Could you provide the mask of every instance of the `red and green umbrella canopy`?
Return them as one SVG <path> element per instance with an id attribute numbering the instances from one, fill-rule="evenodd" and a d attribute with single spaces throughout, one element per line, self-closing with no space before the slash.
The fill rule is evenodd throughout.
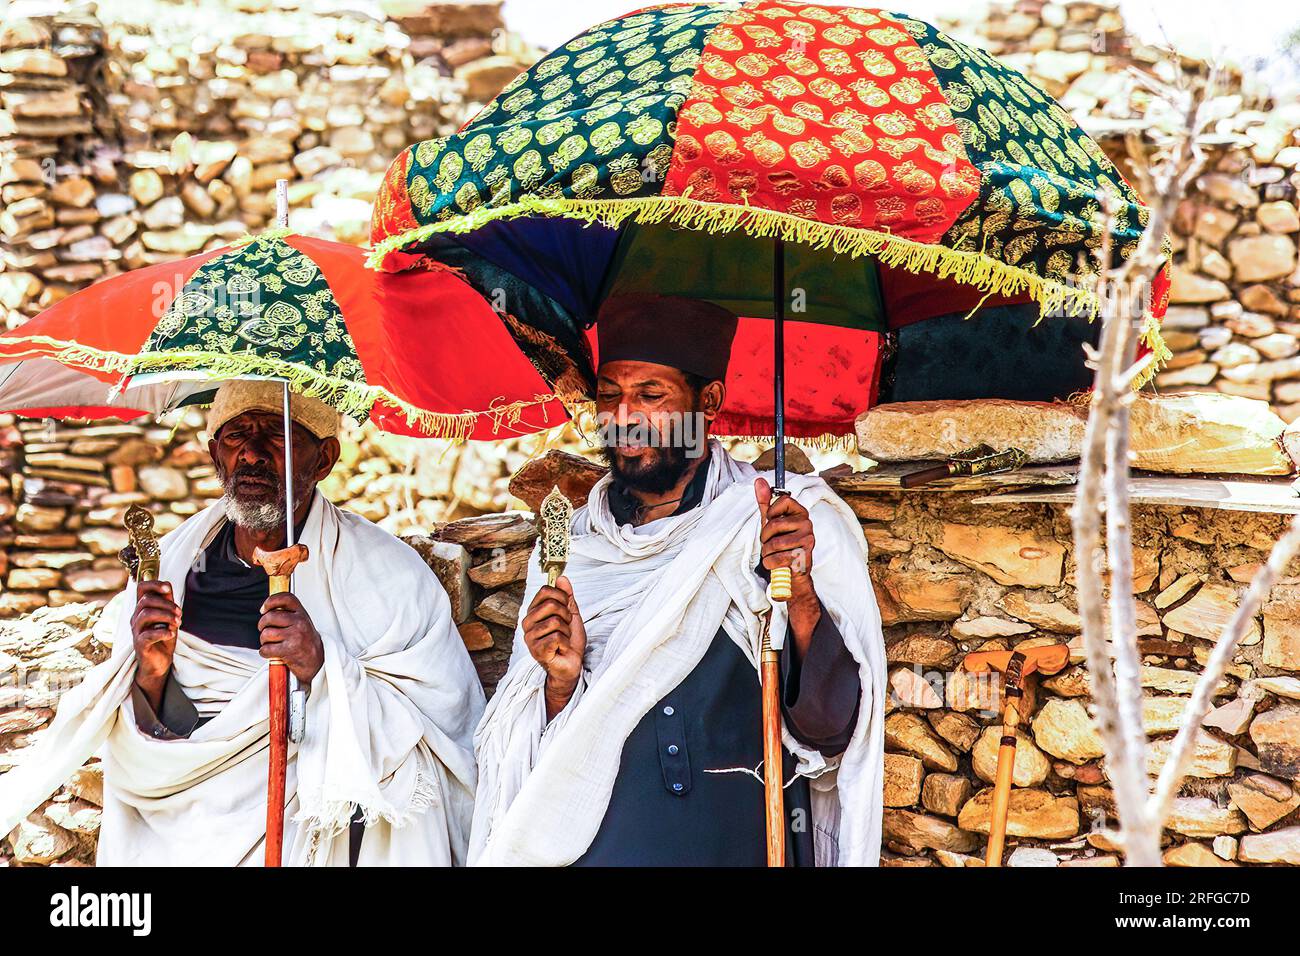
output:
<path id="1" fill-rule="evenodd" d="M 879 333 L 917 321 L 991 305 L 1036 302 L 1045 315 L 1091 315 L 1097 303 L 1088 281 L 1096 272 L 1105 228 L 1099 193 L 1115 196 L 1121 212 L 1111 223 L 1114 253 L 1131 256 L 1148 219 L 1142 203 L 1103 152 L 1056 102 L 1022 75 L 920 20 L 887 11 L 753 0 L 742 2 L 664 4 L 599 24 L 541 59 L 453 136 L 411 146 L 393 162 L 377 202 L 372 226 L 373 264 L 395 271 L 427 258 L 457 265 L 482 295 L 502 298 L 512 332 L 545 377 L 590 377 L 582 334 L 608 294 L 653 290 L 710 299 L 754 320 L 772 317 L 772 239 L 785 240 L 791 374 L 797 376 L 801 338 L 810 356 L 846 355 L 838 371 L 853 387 L 849 403 L 832 387 L 800 411 L 791 404 L 792 434 L 845 430 L 871 399 Z M 772 400 L 758 391 L 730 424 L 762 433 Z M 1156 319 L 1163 311 L 1167 282 L 1163 272 L 1157 280 L 1145 340 L 1163 358 Z M 750 364 L 747 379 L 760 382 L 762 370 Z M 539 357 L 557 344 L 565 358 Z M 732 411 L 747 398 L 732 390 Z"/>
<path id="2" fill-rule="evenodd" d="M 382 275 L 364 267 L 364 252 L 352 246 L 275 230 L 234 245 L 119 275 L 68 297 L 0 341 L 0 408 L 22 414 L 63 417 L 132 417 L 209 399 L 217 381 L 241 376 L 286 379 L 294 390 L 319 398 L 360 422 L 368 418 L 385 431 L 416 436 L 489 439 L 536 431 L 565 420 L 563 406 L 520 352 L 493 309 L 452 271 L 431 266 L 400 275 Z M 424 320 L 432 315 L 448 317 L 434 336 Z M 481 374 L 485 357 L 492 361 L 493 376 Z"/>

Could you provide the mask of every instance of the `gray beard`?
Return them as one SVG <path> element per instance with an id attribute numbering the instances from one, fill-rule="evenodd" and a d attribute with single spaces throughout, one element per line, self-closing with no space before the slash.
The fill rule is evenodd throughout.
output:
<path id="1" fill-rule="evenodd" d="M 236 498 L 228 494 L 222 500 L 222 507 L 227 518 L 237 526 L 253 532 L 265 533 L 282 529 L 285 523 L 285 513 L 282 501 L 266 502 L 257 504 L 240 501 Z"/>

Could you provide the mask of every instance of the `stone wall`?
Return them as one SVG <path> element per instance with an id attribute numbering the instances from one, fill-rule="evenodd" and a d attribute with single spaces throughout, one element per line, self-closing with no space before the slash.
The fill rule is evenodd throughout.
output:
<path id="1" fill-rule="evenodd" d="M 119 0 L 95 6 L 30 2 L 13 4 L 0 35 L 0 184 L 5 205 L 0 217 L 4 270 L 0 275 L 0 303 L 10 328 L 93 279 L 219 246 L 268 224 L 274 213 L 274 182 L 291 180 L 292 227 L 300 231 L 359 243 L 367 238 L 371 201 L 390 159 L 411 142 L 449 133 L 535 56 L 503 32 L 499 2 L 409 4 L 409 13 L 389 20 L 377 2 L 273 4 L 266 0 L 179 2 L 168 0 Z M 514 53 L 494 54 L 494 43 Z"/>
<path id="2" fill-rule="evenodd" d="M 1171 237 L 1174 253 L 1171 306 L 1162 326 L 1173 357 L 1156 379 L 1156 388 L 1212 390 L 1269 401 L 1288 423 L 1300 416 L 1300 280 L 1296 243 L 1300 222 L 1296 201 L 1300 178 L 1300 101 L 1273 98 L 1249 73 L 1228 62 L 1223 64 L 1221 93 L 1210 105 L 1213 123 L 1200 142 L 1208 157 L 1206 168 L 1178 210 Z M 1130 38 L 1118 11 L 1113 5 L 1014 0 L 997 4 L 988 20 L 951 25 L 953 31 L 1022 71 L 1062 103 L 1130 175 L 1129 149 L 1147 150 L 1161 131 L 1176 129 L 1183 119 L 1162 108 L 1134 78 L 1133 70 L 1168 78 L 1173 64 L 1162 52 Z M 1207 64 L 1183 57 L 1180 68 L 1204 77 Z"/>

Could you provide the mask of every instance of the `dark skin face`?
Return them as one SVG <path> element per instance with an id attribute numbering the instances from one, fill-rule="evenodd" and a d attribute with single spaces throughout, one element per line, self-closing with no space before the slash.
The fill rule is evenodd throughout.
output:
<path id="1" fill-rule="evenodd" d="M 221 480 L 234 475 L 233 494 L 252 505 L 280 500 L 284 475 L 284 441 L 282 416 L 272 412 L 250 411 L 231 419 L 209 440 L 209 452 Z M 182 614 L 166 581 L 140 582 L 137 591 L 137 606 L 132 618 L 133 641 L 138 661 L 136 681 L 157 713 L 171 665 Z M 283 660 L 301 681 L 308 684 L 323 664 L 323 644 L 299 598 L 288 592 L 270 596 L 260 609 L 261 656 Z M 295 528 L 303 527 L 317 483 L 331 472 L 341 452 L 337 438 L 319 439 L 295 422 L 292 429 Z M 258 531 L 235 525 L 235 550 L 241 559 L 251 564 L 255 547 L 273 551 L 285 546 L 285 529 Z"/>
<path id="2" fill-rule="evenodd" d="M 663 435 L 676 415 L 700 414 L 710 430 L 726 395 L 722 381 L 712 381 L 696 392 L 679 369 L 647 362 L 618 361 L 602 364 L 598 374 L 596 410 L 601 420 L 612 419 L 620 428 L 646 421 Z M 807 652 L 822 610 L 812 582 L 813 527 L 808 511 L 789 495 L 775 496 L 767 481 L 759 477 L 753 485 L 763 527 L 760 536 L 764 568 L 791 567 L 793 595 L 787 605 L 794 653 L 801 659 Z M 546 671 L 545 697 L 548 719 L 555 717 L 569 702 L 581 676 L 586 643 L 585 627 L 569 579 L 560 576 L 555 587 L 540 586 L 523 619 L 524 640 L 532 656 Z M 648 492 L 632 487 L 628 491 L 643 505 L 636 524 L 671 515 L 699 467 L 707 466 L 707 454 L 688 459 L 681 477 L 664 492 Z M 661 448 L 620 445 L 610 449 L 619 469 L 633 474 L 661 463 L 667 453 Z"/>
<path id="3" fill-rule="evenodd" d="M 208 449 L 220 478 L 235 475 L 233 493 L 251 504 L 278 501 L 284 485 L 284 446 L 283 421 L 280 414 L 262 411 L 249 411 L 229 420 L 209 441 Z M 339 457 L 340 447 L 336 438 L 318 439 L 295 421 L 292 426 L 294 477 L 294 505 L 295 527 L 300 528 L 307 515 L 316 485 L 331 472 Z M 251 563 L 254 547 L 272 551 L 285 545 L 284 528 L 271 532 L 256 532 L 237 526 L 235 536 L 236 551 L 243 560 Z"/>
<path id="4" fill-rule="evenodd" d="M 599 418 L 612 420 L 621 428 L 647 422 L 661 435 L 667 434 L 674 421 L 686 415 L 697 414 L 710 429 L 726 396 L 722 381 L 709 382 L 696 394 L 680 370 L 665 365 L 634 361 L 616 361 L 600 365 L 596 394 L 596 411 Z M 658 493 L 631 488 L 630 492 L 643 505 L 638 523 L 669 515 L 698 468 L 708 460 L 706 454 L 687 459 L 685 471 L 672 487 Z M 639 445 L 620 445 L 610 449 L 620 469 L 633 474 L 661 463 L 668 453 L 665 449 Z"/>

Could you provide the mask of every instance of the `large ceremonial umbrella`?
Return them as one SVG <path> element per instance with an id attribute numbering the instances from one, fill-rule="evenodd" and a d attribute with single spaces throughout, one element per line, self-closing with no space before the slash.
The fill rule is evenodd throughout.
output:
<path id="1" fill-rule="evenodd" d="M 588 333 L 600 304 L 610 293 L 651 291 L 707 298 L 742 315 L 720 428 L 734 434 L 770 435 L 777 430 L 771 321 L 784 303 L 788 431 L 797 436 L 851 433 L 853 421 L 876 397 L 881 333 L 930 317 L 975 311 L 979 306 L 1035 302 L 1045 316 L 1092 315 L 1097 305 L 1091 286 L 1106 224 L 1098 194 L 1115 196 L 1120 212 L 1111 222 L 1116 257 L 1132 254 L 1148 212 L 1101 149 L 1053 99 L 1019 73 L 919 20 L 883 11 L 760 1 L 666 4 L 599 24 L 539 60 L 452 137 L 414 144 L 393 162 L 375 205 L 372 263 L 392 271 L 429 258 L 455 266 L 499 309 L 521 347 L 559 392 L 591 391 L 592 365 Z M 1157 326 L 1168 284 L 1160 274 L 1143 338 L 1157 361 L 1166 356 Z"/>
<path id="2" fill-rule="evenodd" d="M 765 0 L 653 6 L 597 25 L 540 59 L 453 136 L 411 146 L 393 162 L 377 200 L 372 227 L 375 266 L 396 271 L 430 259 L 457 267 L 480 293 L 495 303 L 519 345 L 558 393 L 592 392 L 591 326 L 605 298 L 623 292 L 654 292 L 708 299 L 742 316 L 717 428 L 736 434 L 776 434 L 776 487 L 783 483 L 783 435 L 846 434 L 875 396 L 881 355 L 879 334 L 923 319 L 995 305 L 1036 302 L 1043 314 L 1091 315 L 1098 307 L 1090 284 L 1108 227 L 1117 259 L 1132 255 L 1146 223 L 1146 210 L 1111 162 L 1055 101 L 1018 73 L 921 21 L 884 11 Z M 1157 362 L 1166 354 L 1156 325 L 1168 287 L 1162 270 L 1143 337 Z M 780 789 L 779 762 L 768 759 L 769 824 Z M 1112 196 L 1119 215 L 1103 216 L 1101 193 Z"/>

